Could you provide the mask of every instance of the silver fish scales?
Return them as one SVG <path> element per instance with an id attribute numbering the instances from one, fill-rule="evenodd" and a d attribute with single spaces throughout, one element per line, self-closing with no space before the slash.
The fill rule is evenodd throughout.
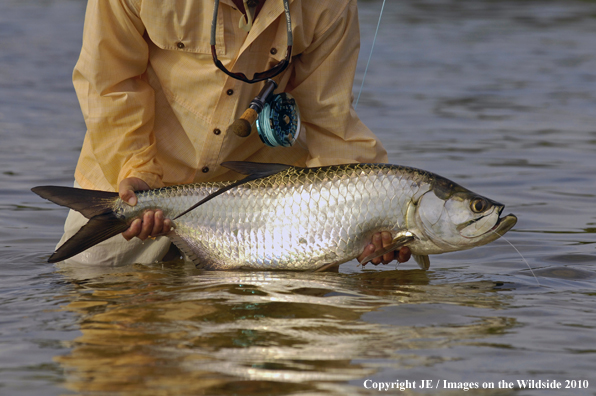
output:
<path id="1" fill-rule="evenodd" d="M 227 163 L 228 167 L 245 174 L 253 172 L 257 175 L 240 182 L 204 183 L 170 187 L 138 193 L 138 204 L 133 208 L 115 197 L 111 207 L 114 216 L 128 224 L 148 209 L 163 209 L 165 217 L 174 218 L 174 230 L 169 236 L 185 255 L 199 267 L 208 269 L 315 270 L 343 263 L 359 256 L 375 232 L 390 231 L 394 238 L 391 249 L 409 246 L 422 268 L 428 268 L 428 255 L 469 248 L 490 242 L 506 231 L 515 224 L 514 215 L 499 219 L 503 206 L 432 173 L 402 166 L 379 164 L 357 164 L 310 168 L 301 168 L 278 165 L 272 169 L 270 164 L 251 164 L 247 170 L 245 163 Z M 191 210 L 186 210 L 203 199 L 208 200 Z M 387 249 L 374 254 L 382 255 Z"/>
<path id="2" fill-rule="evenodd" d="M 368 165 L 357 165 L 348 167 L 332 167 L 309 169 L 292 168 L 264 179 L 258 179 L 239 186 L 200 206 L 177 220 L 175 225 L 177 245 L 198 264 L 207 268 L 228 269 L 247 267 L 259 269 L 315 269 L 326 264 L 343 262 L 353 259 L 362 251 L 374 233 L 383 230 L 398 231 L 403 229 L 408 202 L 421 187 L 411 178 L 406 178 L 397 168 Z M 160 190 L 155 194 L 140 194 L 138 212 L 150 207 L 160 207 L 166 217 L 174 217 L 192 204 L 192 200 L 202 199 L 223 186 L 224 184 L 198 185 Z M 130 207 L 124 204 L 119 208 L 124 216 L 129 216 Z"/>

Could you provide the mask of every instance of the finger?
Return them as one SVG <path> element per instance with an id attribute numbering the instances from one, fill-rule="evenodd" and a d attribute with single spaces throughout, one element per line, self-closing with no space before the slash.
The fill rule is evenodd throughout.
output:
<path id="1" fill-rule="evenodd" d="M 382 244 L 383 248 L 387 247 L 391 244 L 393 240 L 392 236 L 390 232 L 385 231 L 381 233 Z M 383 264 L 387 264 L 391 262 L 391 261 L 395 259 L 395 252 L 393 251 L 389 251 L 391 252 L 388 252 L 382 256 L 382 262 Z"/>
<path id="2" fill-rule="evenodd" d="M 172 222 L 171 220 L 166 218 L 165 220 L 164 218 L 163 235 L 165 235 L 169 234 L 173 226 Z"/>
<path id="3" fill-rule="evenodd" d="M 120 198 L 131 206 L 135 206 L 137 203 L 137 198 L 131 185 L 127 185 L 126 184 L 122 185 L 119 192 Z"/>
<path id="4" fill-rule="evenodd" d="M 118 189 L 120 198 L 127 203 L 132 206 L 136 205 L 138 201 L 136 196 L 135 191 L 140 191 L 150 189 L 146 182 L 141 179 L 134 177 L 130 177 L 122 180 L 119 184 Z"/>
<path id="5" fill-rule="evenodd" d="M 411 250 L 406 246 L 407 247 L 403 247 L 399 250 L 398 257 L 398 262 L 402 263 L 406 262 L 410 259 L 411 255 Z"/>
<path id="6" fill-rule="evenodd" d="M 154 221 L 153 228 L 150 235 L 156 237 L 154 236 L 159 236 L 163 234 L 164 220 L 163 212 L 160 210 L 156 210 L 154 216 Z"/>
<path id="7" fill-rule="evenodd" d="M 142 223 L 141 219 L 135 219 L 130 225 L 128 229 L 122 233 L 122 236 L 128 241 L 129 241 L 136 236 L 141 232 L 142 224 Z"/>
<path id="8" fill-rule="evenodd" d="M 395 259 L 396 258 L 395 251 L 391 251 L 387 253 L 385 253 L 382 257 L 382 263 L 385 265 L 389 263 Z"/>
<path id="9" fill-rule="evenodd" d="M 365 248 L 361 255 L 357 258 L 358 262 L 362 262 L 363 259 L 374 252 L 375 250 L 375 246 L 372 244 L 368 244 Z M 361 265 L 366 265 L 366 263 L 364 263 Z"/>
<path id="10" fill-rule="evenodd" d="M 139 232 L 138 238 L 142 240 L 146 240 L 151 234 L 153 230 L 154 220 L 154 212 L 152 211 L 147 211 L 143 216 L 142 228 L 140 234 Z"/>
<path id="11" fill-rule="evenodd" d="M 377 233 L 375 234 L 374 234 L 372 239 L 372 243 L 375 247 L 375 251 L 383 248 L 383 243 L 381 233 Z M 372 264 L 377 265 L 381 263 L 382 259 L 382 257 L 376 257 L 378 258 L 374 258 L 371 262 Z"/>

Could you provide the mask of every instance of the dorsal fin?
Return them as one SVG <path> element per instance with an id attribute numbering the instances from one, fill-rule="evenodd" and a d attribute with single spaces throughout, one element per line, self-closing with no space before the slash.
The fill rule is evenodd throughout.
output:
<path id="1" fill-rule="evenodd" d="M 223 166 L 238 173 L 246 175 L 254 176 L 258 176 L 257 178 L 269 176 L 280 172 L 292 167 L 292 166 L 283 164 L 271 163 L 259 163 L 255 162 L 235 161 L 230 161 L 220 164 Z"/>
<path id="2" fill-rule="evenodd" d="M 245 183 L 258 179 L 270 176 L 293 167 L 289 165 L 250 162 L 234 161 L 221 163 L 222 166 L 239 173 L 247 175 L 244 179 L 238 180 L 227 186 L 221 188 L 215 192 L 209 195 L 174 218 L 173 220 L 177 219 L 210 200 L 223 193 L 233 188 Z"/>

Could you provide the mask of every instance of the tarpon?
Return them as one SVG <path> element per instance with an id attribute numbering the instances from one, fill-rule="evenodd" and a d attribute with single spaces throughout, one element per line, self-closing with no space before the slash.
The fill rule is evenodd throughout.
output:
<path id="1" fill-rule="evenodd" d="M 514 226 L 518 219 L 513 215 L 501 216 L 504 205 L 477 194 L 445 178 L 429 172 L 409 167 L 385 164 L 354 164 L 309 168 L 303 168 L 284 165 L 241 162 L 226 162 L 223 166 L 248 176 L 240 181 L 187 184 L 137 192 L 138 204 L 133 207 L 122 201 L 117 193 L 52 186 L 36 187 L 31 190 L 45 199 L 81 212 L 90 221 L 70 239 L 57 249 L 48 262 L 58 262 L 71 257 L 127 229 L 132 221 L 148 210 L 163 209 L 164 217 L 173 219 L 173 229 L 168 236 L 183 253 L 200 268 L 219 270 L 243 269 L 260 270 L 319 270 L 344 263 L 358 257 L 376 232 L 389 231 L 393 238 L 391 245 L 365 258 L 362 263 L 407 245 L 421 269 L 428 270 L 430 263 L 428 255 L 464 250 L 494 241 Z"/>

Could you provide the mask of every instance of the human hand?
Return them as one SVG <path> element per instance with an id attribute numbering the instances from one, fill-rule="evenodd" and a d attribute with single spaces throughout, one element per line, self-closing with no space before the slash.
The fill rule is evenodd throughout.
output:
<path id="1" fill-rule="evenodd" d="M 383 232 L 374 234 L 372 238 L 372 242 L 368 245 L 367 245 L 362 253 L 357 259 L 360 262 L 366 257 L 376 251 L 390 245 L 392 241 L 392 234 L 384 230 Z M 371 263 L 375 265 L 382 263 L 387 264 L 396 258 L 399 263 L 407 262 L 410 258 L 411 254 L 409 247 L 402 247 L 397 251 L 391 251 L 383 255 L 372 260 Z"/>
<path id="2" fill-rule="evenodd" d="M 155 237 L 168 234 L 171 231 L 172 223 L 170 219 L 164 219 L 163 211 L 159 210 L 147 210 L 141 219 L 136 219 L 132 222 L 127 230 L 121 234 L 127 240 L 131 240 L 134 236 L 144 241 L 149 237 Z M 141 179 L 135 177 L 131 177 L 122 180 L 119 185 L 119 195 L 122 200 L 131 206 L 135 206 L 138 201 L 134 191 L 150 190 L 150 187 Z"/>

